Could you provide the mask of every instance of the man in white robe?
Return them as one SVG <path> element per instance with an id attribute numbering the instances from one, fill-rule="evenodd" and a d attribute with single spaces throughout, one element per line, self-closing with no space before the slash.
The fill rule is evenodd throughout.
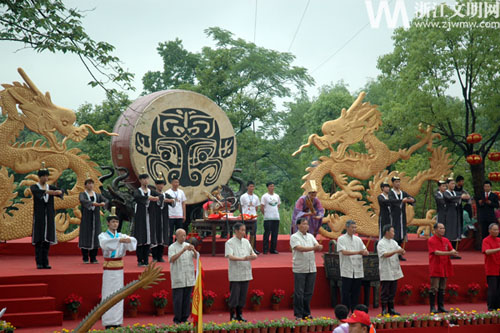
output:
<path id="1" fill-rule="evenodd" d="M 135 238 L 117 232 L 119 224 L 119 219 L 114 213 L 114 206 L 111 215 L 107 217 L 108 230 L 99 234 L 99 240 L 100 246 L 103 252 L 104 261 L 103 266 L 102 299 L 106 299 L 110 295 L 124 286 L 123 259 L 127 251 L 132 251 L 136 250 L 137 242 Z M 102 324 L 106 329 L 111 328 L 120 327 L 123 322 L 123 299 L 106 312 L 102 317 Z"/>

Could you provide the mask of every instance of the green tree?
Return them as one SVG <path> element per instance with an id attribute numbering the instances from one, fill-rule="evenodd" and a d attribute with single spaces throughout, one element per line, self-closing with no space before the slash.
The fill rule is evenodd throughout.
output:
<path id="1" fill-rule="evenodd" d="M 5 0 L 0 2 L 0 40 L 10 41 L 22 43 L 26 48 L 31 48 L 38 52 L 48 51 L 53 52 L 72 53 L 77 55 L 93 79 L 88 84 L 94 87 L 98 85 L 109 91 L 116 91 L 105 87 L 108 82 L 116 83 L 122 88 L 133 90 L 132 84 L 133 74 L 122 68 L 119 58 L 112 55 L 114 48 L 110 43 L 94 41 L 86 32 L 81 21 L 83 17 L 82 12 L 74 8 L 67 8 L 62 0 Z"/>
<path id="2" fill-rule="evenodd" d="M 500 133 L 500 124 L 499 119 L 500 105 L 498 96 L 500 91 L 500 79 L 498 75 L 498 69 L 500 65 L 500 36 L 494 29 L 480 28 L 482 18 L 453 16 L 456 11 L 444 5 L 444 17 L 422 17 L 414 19 L 409 29 L 399 28 L 393 33 L 394 51 L 379 58 L 378 67 L 382 72 L 380 79 L 393 99 L 390 106 L 398 117 L 399 130 L 404 131 L 409 128 L 415 128 L 418 121 L 436 126 L 434 130 L 452 143 L 455 150 L 464 156 L 476 153 L 482 155 L 483 163 L 470 166 L 475 194 L 481 193 L 485 174 L 485 162 L 489 151 L 499 144 L 497 140 Z M 484 138 L 481 143 L 473 145 L 466 142 L 466 137 L 473 132 L 480 132 Z M 447 24 L 451 26 L 447 29 L 430 28 L 425 25 L 430 23 Z M 459 86 L 460 97 L 450 96 L 450 91 Z M 460 0 L 456 4 L 467 8 L 466 1 Z M 470 24 L 466 27 L 460 26 L 460 22 L 467 20 Z M 488 20 L 498 23 L 500 19 L 489 16 Z M 450 27 L 454 24 L 460 27 Z"/>
<path id="3" fill-rule="evenodd" d="M 314 82 L 303 67 L 291 66 L 295 57 L 291 54 L 267 49 L 233 36 L 231 32 L 215 27 L 204 30 L 206 34 L 214 40 L 216 47 L 205 47 L 198 53 L 193 53 L 184 49 L 180 40 L 161 43 L 157 49 L 164 62 L 163 71 L 149 71 L 143 78 L 144 90 L 149 93 L 165 89 L 180 88 L 196 91 L 207 96 L 220 106 L 227 114 L 232 123 L 237 135 L 251 128 L 254 123 L 258 121 L 262 122 L 274 116 L 275 103 L 273 99 L 290 97 L 292 93 L 292 88 L 303 90 L 305 86 Z"/>

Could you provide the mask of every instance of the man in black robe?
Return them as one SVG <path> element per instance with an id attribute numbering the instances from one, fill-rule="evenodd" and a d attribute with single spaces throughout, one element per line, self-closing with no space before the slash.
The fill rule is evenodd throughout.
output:
<path id="1" fill-rule="evenodd" d="M 495 210 L 497 208 L 499 208 L 499 200 L 497 195 L 491 191 L 491 182 L 487 180 L 483 185 L 483 191 L 481 196 L 474 198 L 477 204 L 478 212 L 478 218 L 479 226 L 481 230 L 482 239 L 488 236 L 488 228 L 491 223 L 496 223 Z"/>
<path id="2" fill-rule="evenodd" d="M 455 248 L 457 251 L 458 243 L 461 238 L 463 226 L 463 219 L 461 203 L 462 199 L 467 201 L 470 197 L 466 193 L 460 194 L 455 191 L 455 186 L 456 184 L 453 175 L 447 179 L 447 189 L 444 194 L 445 201 L 446 207 L 446 215 L 444 224 L 445 226 L 445 237 L 451 242 L 455 244 Z M 462 258 L 456 255 L 452 255 L 449 259 L 460 259 Z"/>
<path id="3" fill-rule="evenodd" d="M 460 195 L 465 193 L 466 194 L 470 194 L 464 189 L 464 185 L 465 181 L 463 176 L 459 175 L 458 175 L 455 180 L 456 181 L 455 192 L 459 193 Z M 466 211 L 471 219 L 472 219 L 473 215 L 471 203 L 471 202 L 470 198 L 469 200 L 463 200 L 462 203 L 462 209 L 461 216 L 463 216 L 463 211 Z"/>
<path id="4" fill-rule="evenodd" d="M 63 191 L 54 186 L 47 183 L 49 176 L 49 171 L 43 166 L 38 172 L 39 182 L 30 188 L 33 198 L 33 222 L 32 243 L 35 247 L 35 256 L 37 269 L 51 269 L 48 260 L 49 249 L 51 244 L 57 244 L 55 221 L 54 196 L 63 197 Z"/>
<path id="5" fill-rule="evenodd" d="M 98 235 L 102 232 L 100 216 L 101 208 L 105 206 L 107 201 L 101 194 L 94 192 L 94 181 L 91 177 L 84 181 L 85 190 L 79 194 L 79 200 L 81 204 L 81 210 L 82 216 L 80 225 L 79 242 L 78 246 L 81 250 L 84 264 L 88 264 L 90 255 L 90 263 L 97 264 L 97 255 L 99 247 L 99 242 Z"/>
<path id="6" fill-rule="evenodd" d="M 156 190 L 159 193 L 163 193 L 164 199 L 160 200 L 153 205 L 155 212 L 155 216 L 156 240 L 157 246 L 152 249 L 152 256 L 154 261 L 161 262 L 166 262 L 163 258 L 164 250 L 165 245 L 168 246 L 169 240 L 169 228 L 168 205 L 172 206 L 174 203 L 174 199 L 168 194 L 164 192 L 164 187 L 166 183 L 165 179 L 160 175 L 160 178 L 155 180 Z"/>
<path id="7" fill-rule="evenodd" d="M 386 225 L 392 225 L 391 209 L 391 205 L 389 197 L 390 187 L 386 179 L 381 183 L 381 187 L 382 193 L 378 195 L 377 199 L 379 204 L 379 239 L 385 236 L 382 232 L 383 227 Z"/>
<path id="8" fill-rule="evenodd" d="M 434 193 L 435 203 L 436 201 L 437 218 L 436 222 L 442 223 L 444 224 L 446 220 L 446 204 L 444 194 L 446 192 L 447 188 L 447 184 L 445 180 L 441 179 L 438 182 L 438 190 Z"/>
<path id="9" fill-rule="evenodd" d="M 392 183 L 393 187 L 389 193 L 389 197 L 391 204 L 391 210 L 392 222 L 395 230 L 395 234 L 394 239 L 400 246 L 406 241 L 407 233 L 406 203 L 413 205 L 415 203 L 415 199 L 406 192 L 401 189 L 400 179 L 397 174 L 391 178 Z M 399 257 L 400 261 L 407 261 L 401 254 Z"/>
<path id="10" fill-rule="evenodd" d="M 139 267 L 148 265 L 150 248 L 156 246 L 156 222 L 154 204 L 163 198 L 161 194 L 153 190 L 148 187 L 149 178 L 148 174 L 143 173 L 139 175 L 140 187 L 134 191 L 133 195 L 135 203 L 135 210 L 133 234 L 137 241 L 136 253 Z"/>

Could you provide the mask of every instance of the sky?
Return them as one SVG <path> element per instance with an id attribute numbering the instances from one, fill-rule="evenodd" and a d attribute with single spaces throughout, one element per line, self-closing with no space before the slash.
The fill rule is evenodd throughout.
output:
<path id="1" fill-rule="evenodd" d="M 259 46 L 284 52 L 291 51 L 296 57 L 293 65 L 306 67 L 317 83 L 309 89 L 309 95 L 315 95 L 321 86 L 343 80 L 353 92 L 363 87 L 370 78 L 375 78 L 379 73 L 376 67 L 378 57 L 392 51 L 392 30 L 383 20 L 378 28 L 371 27 L 365 0 L 161 0 L 93 0 L 81 1 L 64 1 L 68 7 L 86 10 L 83 26 L 88 34 L 95 40 L 107 42 L 117 47 L 113 54 L 120 58 L 124 68 L 135 74 L 134 85 L 137 91 L 128 93 L 133 100 L 142 93 L 142 77 L 148 71 L 161 70 L 163 63 L 156 50 L 158 43 L 179 38 L 187 50 L 197 53 L 204 46 L 213 45 L 203 31 L 208 28 L 216 26 L 231 31 L 237 37 L 254 42 Z M 55 104 L 74 109 L 87 102 L 97 104 L 105 99 L 104 89 L 97 87 L 93 88 L 87 85 L 91 78 L 76 55 L 45 52 L 37 53 L 30 49 L 22 49 L 22 44 L 11 42 L 0 42 L 0 83 L 7 83 L 21 80 L 16 68 L 22 67 L 41 91 L 49 91 Z M 405 5 L 409 18 L 413 18 L 416 1 L 406 0 Z M 376 10 L 381 0 L 367 0 L 372 2 Z M 396 0 L 390 0 L 389 5 L 394 7 Z M 397 24 L 401 25 L 403 20 L 398 20 Z"/>

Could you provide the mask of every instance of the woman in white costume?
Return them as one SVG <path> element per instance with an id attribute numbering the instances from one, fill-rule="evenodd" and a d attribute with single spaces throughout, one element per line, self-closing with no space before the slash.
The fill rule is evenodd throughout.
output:
<path id="1" fill-rule="evenodd" d="M 123 287 L 124 283 L 123 263 L 123 259 L 127 251 L 132 251 L 136 250 L 137 242 L 135 238 L 116 232 L 119 225 L 119 220 L 115 213 L 115 206 L 111 210 L 111 215 L 107 217 L 108 230 L 99 234 L 99 240 L 100 246 L 103 252 L 104 261 L 103 266 L 102 299 L 104 299 L 119 289 Z M 106 329 L 111 328 L 120 327 L 123 322 L 123 299 L 106 312 L 102 317 L 102 324 Z"/>

